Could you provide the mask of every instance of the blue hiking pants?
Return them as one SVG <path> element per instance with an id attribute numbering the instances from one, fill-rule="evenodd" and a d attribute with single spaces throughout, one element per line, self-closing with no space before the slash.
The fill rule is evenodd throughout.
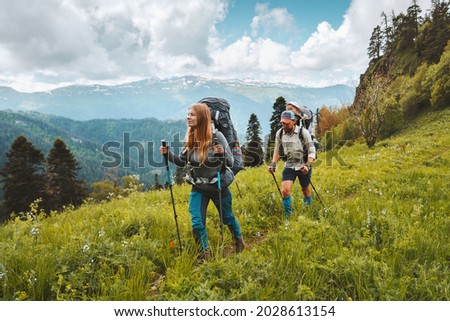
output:
<path id="1" fill-rule="evenodd" d="M 192 228 L 195 240 L 199 245 L 200 251 L 208 250 L 208 240 L 206 228 L 206 210 L 211 199 L 219 212 L 219 196 L 218 192 L 210 193 L 205 193 L 198 191 L 192 190 L 190 194 L 189 207 L 189 211 L 191 216 Z M 228 188 L 228 187 L 222 189 L 222 218 L 224 225 L 227 225 L 234 239 L 238 239 L 242 238 L 242 235 L 239 224 L 232 211 L 232 195 Z"/>

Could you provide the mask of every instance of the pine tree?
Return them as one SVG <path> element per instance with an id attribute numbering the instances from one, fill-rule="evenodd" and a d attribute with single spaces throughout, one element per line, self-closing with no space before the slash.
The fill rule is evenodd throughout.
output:
<path id="1" fill-rule="evenodd" d="M 376 59 L 380 57 L 382 48 L 382 35 L 381 28 L 380 26 L 376 26 L 373 31 L 370 40 L 368 50 L 368 55 L 370 59 Z"/>
<path id="2" fill-rule="evenodd" d="M 408 16 L 411 24 L 411 27 L 410 27 L 413 31 L 414 36 L 413 39 L 414 43 L 415 41 L 416 47 L 417 55 L 421 57 L 421 44 L 418 40 L 419 30 L 419 26 L 423 23 L 422 19 L 420 15 L 421 11 L 422 11 L 416 0 L 413 0 L 413 4 L 408 8 L 407 13 Z"/>
<path id="3" fill-rule="evenodd" d="M 269 162 L 272 156 L 273 152 L 274 145 L 276 132 L 281 128 L 281 123 L 280 125 L 281 117 L 281 113 L 285 110 L 286 106 L 286 100 L 281 96 L 279 97 L 278 97 L 273 105 L 273 109 L 274 109 L 273 113 L 270 119 L 270 133 L 267 150 L 266 155 L 266 161 Z"/>
<path id="4" fill-rule="evenodd" d="M 432 64 L 433 63 L 438 63 L 441 56 L 449 40 L 450 28 L 450 3 L 447 1 L 432 1 L 431 20 L 426 22 L 422 34 L 422 40 L 421 45 L 423 58 L 425 62 Z"/>
<path id="5" fill-rule="evenodd" d="M 382 42 L 381 40 L 382 45 L 381 50 L 384 53 L 388 53 L 392 48 L 391 44 L 393 40 L 393 27 L 389 22 L 388 17 L 386 13 L 382 12 L 381 17 L 382 17 L 382 21 L 384 28 L 382 31 Z M 394 15 L 393 11 L 391 15 Z"/>
<path id="6" fill-rule="evenodd" d="M 262 147 L 262 140 L 260 137 L 261 131 L 261 127 L 258 118 L 253 112 L 250 116 L 246 134 L 247 143 L 245 144 L 245 148 L 243 148 L 244 165 L 248 167 L 254 167 L 259 166 L 263 163 L 264 157 L 264 153 Z"/>
<path id="7" fill-rule="evenodd" d="M 250 116 L 246 133 L 246 140 L 249 141 L 255 141 L 259 143 L 263 143 L 260 137 L 261 131 L 261 126 L 256 114 L 252 113 Z"/>
<path id="8" fill-rule="evenodd" d="M 154 186 L 154 190 L 161 190 L 163 187 L 159 181 L 159 176 L 156 172 L 154 175 L 154 182 L 155 180 Z"/>
<path id="9" fill-rule="evenodd" d="M 29 205 L 36 200 L 43 196 L 44 184 L 44 179 L 43 175 L 44 167 L 44 154 L 38 149 L 21 134 L 12 144 L 10 149 L 6 154 L 7 160 L 3 169 L 0 174 L 4 183 L 3 187 L 5 196 L 5 200 L 4 204 L 7 215 L 13 212 L 17 213 L 29 210 Z"/>
<path id="10" fill-rule="evenodd" d="M 63 140 L 58 138 L 54 142 L 53 146 L 48 155 L 47 160 L 46 187 L 46 207 L 50 210 L 61 210 L 65 206 L 70 204 L 76 206 L 81 205 L 82 201 L 87 195 L 87 190 L 84 185 L 84 181 L 77 178 L 77 172 L 80 168 L 77 161 L 72 153 L 67 147 Z"/>

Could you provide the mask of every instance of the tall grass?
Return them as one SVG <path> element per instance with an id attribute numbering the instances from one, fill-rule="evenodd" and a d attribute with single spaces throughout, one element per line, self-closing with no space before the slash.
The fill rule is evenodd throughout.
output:
<path id="1" fill-rule="evenodd" d="M 338 150 L 346 166 L 341 166 L 329 159 L 315 167 L 312 180 L 325 205 L 321 206 L 315 194 L 313 207 L 303 207 L 299 184 L 294 185 L 294 214 L 287 229 L 284 224 L 282 204 L 275 183 L 264 167 L 242 171 L 232 186 L 234 212 L 240 223 L 248 249 L 236 256 L 232 251 L 232 239 L 225 230 L 225 259 L 221 255 L 221 240 L 218 215 L 214 207 L 209 206 L 207 225 L 213 256 L 211 261 L 200 265 L 196 263 L 196 250 L 191 231 L 187 206 L 190 186 L 174 186 L 175 201 L 183 244 L 183 252 L 180 256 L 169 191 L 138 193 L 98 204 L 85 204 L 78 209 L 68 208 L 60 214 L 52 213 L 47 218 L 36 205 L 31 209 L 27 220 L 16 219 L 0 227 L 0 297 L 4 300 L 449 300 L 450 222 L 449 181 L 450 149 L 450 109 L 423 115 L 414 125 L 391 139 L 379 142 L 375 148 L 368 150 L 362 142 Z M 281 176 L 277 171 L 276 176 L 280 184 Z M 328 155 L 318 154 L 324 161 Z"/>

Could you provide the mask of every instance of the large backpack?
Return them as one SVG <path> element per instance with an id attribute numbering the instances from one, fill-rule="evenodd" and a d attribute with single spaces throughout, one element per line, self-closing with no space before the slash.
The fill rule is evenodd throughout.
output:
<path id="1" fill-rule="evenodd" d="M 299 134 L 299 138 L 303 146 L 303 159 L 304 163 L 306 163 L 308 158 L 309 150 L 304 138 L 303 134 L 303 130 L 304 126 L 302 124 L 300 127 Z M 286 157 L 284 153 L 284 148 L 282 144 L 282 137 L 284 133 L 284 129 L 281 129 L 278 137 L 280 142 L 279 153 L 280 158 L 286 161 Z M 317 159 L 317 151 L 316 149 L 315 159 Z"/>
<path id="2" fill-rule="evenodd" d="M 314 119 L 314 114 L 308 107 L 304 106 L 300 106 L 299 108 L 300 108 L 302 115 L 301 122 L 304 127 L 308 130 Z M 311 131 L 310 132 L 311 134 Z"/>
<path id="3" fill-rule="evenodd" d="M 199 103 L 203 103 L 207 105 L 210 109 L 213 129 L 213 133 L 216 130 L 220 131 L 226 139 L 232 151 L 234 162 L 233 160 L 233 165 L 231 168 L 232 172 L 236 175 L 239 171 L 243 169 L 243 165 L 242 154 L 237 134 L 230 117 L 230 105 L 226 99 L 213 97 L 207 97 L 200 100 Z"/>

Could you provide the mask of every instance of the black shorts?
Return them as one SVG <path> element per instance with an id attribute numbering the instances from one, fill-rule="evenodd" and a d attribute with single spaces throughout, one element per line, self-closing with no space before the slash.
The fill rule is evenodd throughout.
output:
<path id="1" fill-rule="evenodd" d="M 284 168 L 282 174 L 282 181 L 291 181 L 295 182 L 295 180 L 298 176 L 298 178 L 302 187 L 304 188 L 310 185 L 310 181 L 312 173 L 312 167 L 310 167 L 308 173 L 304 174 L 299 170 L 296 171 L 294 168 Z"/>

